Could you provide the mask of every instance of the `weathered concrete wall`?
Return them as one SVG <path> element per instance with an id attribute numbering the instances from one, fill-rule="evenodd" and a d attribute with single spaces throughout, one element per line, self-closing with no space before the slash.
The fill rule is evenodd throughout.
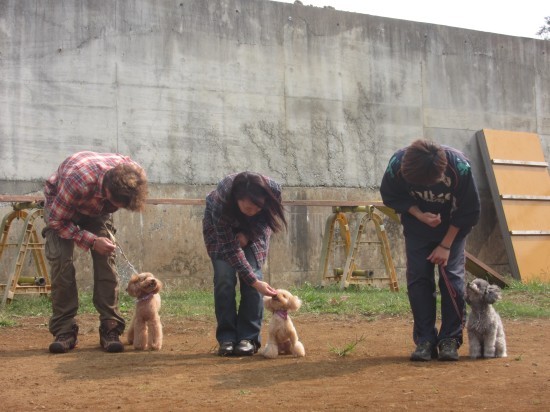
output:
<path id="1" fill-rule="evenodd" d="M 282 182 L 286 199 L 378 199 L 377 188 L 390 154 L 421 135 L 461 149 L 471 157 L 483 200 L 483 219 L 470 238 L 468 250 L 498 270 L 506 270 L 507 262 L 474 135 L 482 127 L 539 133 L 547 158 L 550 153 L 550 42 L 513 37 L 311 7 L 257 0 L 103 1 L 66 2 L 35 0 L 0 0 L 0 193 L 21 194 L 41 191 L 42 182 L 67 155 L 80 150 L 115 151 L 130 155 L 145 167 L 152 183 L 151 197 L 202 197 L 227 173 L 248 169 L 267 174 Z M 119 240 L 136 266 L 182 284 L 210 284 L 210 266 L 202 244 L 200 207 L 152 206 L 142 215 L 118 213 Z M 275 237 L 265 276 L 277 285 L 319 280 L 315 277 L 328 208 L 289 207 L 289 232 Z M 396 264 L 402 277 L 404 260 L 399 227 L 389 225 Z M 84 279 L 89 275 L 82 261 Z"/>

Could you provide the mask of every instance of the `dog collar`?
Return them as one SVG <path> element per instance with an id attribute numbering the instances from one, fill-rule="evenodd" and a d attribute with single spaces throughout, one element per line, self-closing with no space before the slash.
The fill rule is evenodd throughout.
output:
<path id="1" fill-rule="evenodd" d="M 275 314 L 284 320 L 286 320 L 288 316 L 288 312 L 285 310 L 279 310 L 275 311 Z"/>
<path id="2" fill-rule="evenodd" d="M 142 296 L 136 299 L 137 302 L 140 302 L 148 300 L 152 298 L 154 294 L 155 293 L 149 293 L 149 294 Z"/>

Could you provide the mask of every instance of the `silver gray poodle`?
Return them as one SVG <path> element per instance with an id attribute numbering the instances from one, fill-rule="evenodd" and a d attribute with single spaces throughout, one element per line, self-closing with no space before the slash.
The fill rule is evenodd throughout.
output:
<path id="1" fill-rule="evenodd" d="M 506 343 L 503 325 L 500 317 L 493 307 L 492 304 L 501 298 L 501 289 L 496 285 L 492 285 L 483 279 L 478 278 L 467 284 L 465 296 L 465 301 L 471 306 L 471 312 L 468 318 L 466 326 L 469 339 L 469 350 L 470 358 L 474 359 L 483 357 L 488 358 L 492 358 L 507 357 L 507 352 Z"/>

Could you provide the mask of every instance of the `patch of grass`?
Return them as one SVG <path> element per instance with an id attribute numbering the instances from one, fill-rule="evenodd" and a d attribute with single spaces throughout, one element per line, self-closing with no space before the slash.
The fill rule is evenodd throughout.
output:
<path id="1" fill-rule="evenodd" d="M 372 318 L 383 316 L 410 316 L 410 308 L 406 288 L 402 285 L 399 292 L 392 292 L 387 289 L 353 285 L 342 291 L 338 285 L 322 287 L 306 283 L 299 287 L 289 288 L 292 293 L 300 297 L 303 302 L 302 308 L 295 316 L 310 314 L 346 316 L 361 316 Z M 494 305 L 503 318 L 550 318 L 550 283 L 525 283 L 515 282 L 503 290 L 503 299 Z M 197 317 L 214 318 L 213 294 L 211 290 L 184 290 L 167 287 L 162 294 L 162 316 L 181 317 Z M 0 312 L 0 327 L 16 327 L 18 317 L 39 316 L 49 317 L 51 313 L 51 301 L 46 297 L 17 295 L 15 299 Z M 91 292 L 81 292 L 79 298 L 79 314 L 95 314 Z M 126 318 L 130 319 L 134 306 L 134 300 L 125 293 L 121 293 L 120 308 Z"/>
<path id="2" fill-rule="evenodd" d="M 532 282 L 521 283 L 514 280 L 511 285 L 502 291 L 502 299 L 494 304 L 495 308 L 503 318 L 550 318 L 550 283 Z"/>
<path id="3" fill-rule="evenodd" d="M 291 293 L 300 297 L 303 301 L 303 305 L 299 313 L 331 314 L 340 315 L 359 315 L 372 317 L 379 316 L 398 316 L 410 313 L 410 309 L 407 295 L 405 291 L 392 292 L 387 289 L 381 289 L 372 287 L 352 285 L 343 291 L 337 286 L 316 287 L 306 282 L 303 286 L 297 288 L 291 289 Z"/>
<path id="4" fill-rule="evenodd" d="M 162 304 L 161 313 L 177 317 L 214 317 L 214 307 L 213 292 L 211 291 L 199 290 L 189 290 L 185 291 L 181 290 L 175 290 L 162 293 Z"/>
<path id="5" fill-rule="evenodd" d="M 330 348 L 330 352 L 334 353 L 340 357 L 344 357 L 351 353 L 355 349 L 357 345 L 365 339 L 363 335 L 362 336 L 349 343 L 343 347 L 341 348 L 336 347 L 332 347 Z"/>
<path id="6" fill-rule="evenodd" d="M 7 315 L 1 314 L 0 315 L 0 327 L 12 327 L 16 325 L 16 322 L 12 319 L 10 319 Z"/>

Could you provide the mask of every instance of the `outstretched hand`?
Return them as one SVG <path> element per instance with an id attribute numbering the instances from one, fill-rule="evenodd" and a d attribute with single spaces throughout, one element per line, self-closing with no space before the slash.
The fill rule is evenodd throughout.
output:
<path id="1" fill-rule="evenodd" d="M 272 297 L 277 295 L 277 291 L 267 283 L 259 280 L 256 281 L 256 282 L 251 285 L 257 290 L 257 291 L 263 295 Z"/>

